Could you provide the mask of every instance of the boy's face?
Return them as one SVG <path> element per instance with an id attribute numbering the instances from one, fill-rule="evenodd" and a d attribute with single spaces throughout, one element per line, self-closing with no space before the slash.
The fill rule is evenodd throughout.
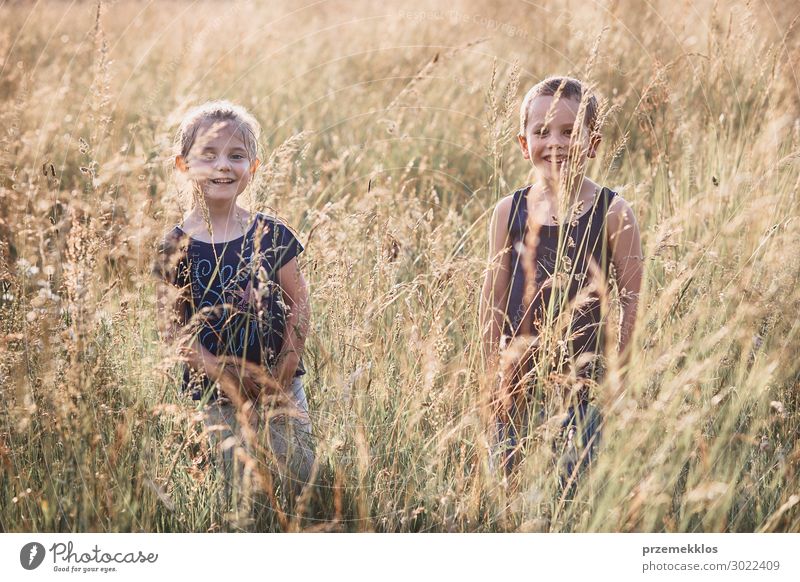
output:
<path id="1" fill-rule="evenodd" d="M 551 182 L 557 182 L 566 177 L 564 173 L 569 171 L 581 176 L 585 169 L 587 159 L 595 157 L 600 140 L 600 135 L 590 136 L 590 131 L 585 123 L 575 124 L 580 104 L 576 99 L 560 97 L 556 100 L 555 96 L 537 96 L 529 104 L 528 118 L 525 134 L 518 137 L 524 158 L 531 161 L 538 178 Z"/>
<path id="2" fill-rule="evenodd" d="M 205 197 L 216 200 L 235 199 L 243 192 L 251 179 L 259 163 L 257 159 L 251 161 L 243 133 L 244 129 L 229 121 L 208 121 L 200 124 L 193 144 L 186 158 L 178 156 L 175 165 L 200 187 Z"/>

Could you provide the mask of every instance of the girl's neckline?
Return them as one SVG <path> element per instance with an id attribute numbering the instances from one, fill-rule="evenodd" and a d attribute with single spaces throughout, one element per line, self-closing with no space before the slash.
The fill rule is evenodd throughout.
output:
<path id="1" fill-rule="evenodd" d="M 598 202 L 606 187 L 601 187 L 595 194 L 591 204 L 587 210 L 586 210 L 577 217 L 572 220 L 578 221 L 591 214 L 591 213 Z M 532 187 L 532 185 L 526 188 L 523 192 L 523 204 L 520 205 L 525 208 L 526 216 L 525 227 L 527 228 L 528 199 L 528 195 Z M 557 229 L 568 224 L 570 221 L 560 224 L 541 224 L 540 227 L 544 229 Z"/>
<path id="2" fill-rule="evenodd" d="M 216 247 L 238 242 L 242 240 L 249 235 L 254 230 L 260 216 L 260 212 L 255 212 L 253 216 L 252 222 L 245 234 L 236 238 L 224 241 L 210 242 L 200 240 L 189 235 L 178 225 L 175 226 L 179 231 L 188 236 L 190 242 L 202 245 Z"/>

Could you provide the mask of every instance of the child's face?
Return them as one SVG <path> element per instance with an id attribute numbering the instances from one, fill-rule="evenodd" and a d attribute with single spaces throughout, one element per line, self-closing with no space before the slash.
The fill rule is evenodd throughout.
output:
<path id="1" fill-rule="evenodd" d="M 186 158 L 178 156 L 176 166 L 198 185 L 207 199 L 220 200 L 230 199 L 235 200 L 246 188 L 259 163 L 257 159 L 251 161 L 247 146 L 243 138 L 243 129 L 236 124 L 229 121 L 206 121 L 199 126 L 194 142 Z"/>
<path id="2" fill-rule="evenodd" d="M 585 169 L 587 159 L 595 156 L 600 139 L 599 135 L 591 136 L 589 129 L 584 122 L 579 126 L 575 125 L 580 104 L 576 99 L 550 96 L 538 96 L 531 101 L 525 135 L 518 136 L 524 157 L 531 161 L 538 178 L 551 182 L 557 182 L 565 177 L 564 173 L 570 171 L 580 176 Z"/>

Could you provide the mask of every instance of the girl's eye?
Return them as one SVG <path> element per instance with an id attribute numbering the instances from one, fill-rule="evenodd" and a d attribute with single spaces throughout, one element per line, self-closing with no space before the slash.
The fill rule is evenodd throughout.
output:
<path id="1" fill-rule="evenodd" d="M 572 132 L 572 130 L 571 129 L 568 129 L 564 130 L 564 135 L 567 136 L 571 136 Z"/>
<path id="2" fill-rule="evenodd" d="M 231 157 L 236 160 L 240 160 L 244 159 L 244 156 L 240 154 L 235 154 L 231 156 Z"/>
<path id="3" fill-rule="evenodd" d="M 537 134 L 540 137 L 544 137 L 548 134 L 548 130 L 543 128 L 538 131 Z"/>
<path id="4" fill-rule="evenodd" d="M 215 155 L 211 153 L 205 153 L 200 157 L 205 160 L 213 160 L 215 157 Z"/>

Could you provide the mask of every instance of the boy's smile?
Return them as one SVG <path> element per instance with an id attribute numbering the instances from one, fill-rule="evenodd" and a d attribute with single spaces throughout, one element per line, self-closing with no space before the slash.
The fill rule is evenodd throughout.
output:
<path id="1" fill-rule="evenodd" d="M 594 157 L 599 140 L 598 136 L 590 137 L 590 129 L 583 123 L 576 127 L 575 123 L 580 107 L 578 100 L 569 98 L 541 95 L 531 101 L 525 134 L 518 137 L 525 158 L 531 161 L 538 178 L 551 183 L 559 181 L 562 177 L 562 170 L 567 169 L 579 174 L 584 171 L 587 158 Z"/>

